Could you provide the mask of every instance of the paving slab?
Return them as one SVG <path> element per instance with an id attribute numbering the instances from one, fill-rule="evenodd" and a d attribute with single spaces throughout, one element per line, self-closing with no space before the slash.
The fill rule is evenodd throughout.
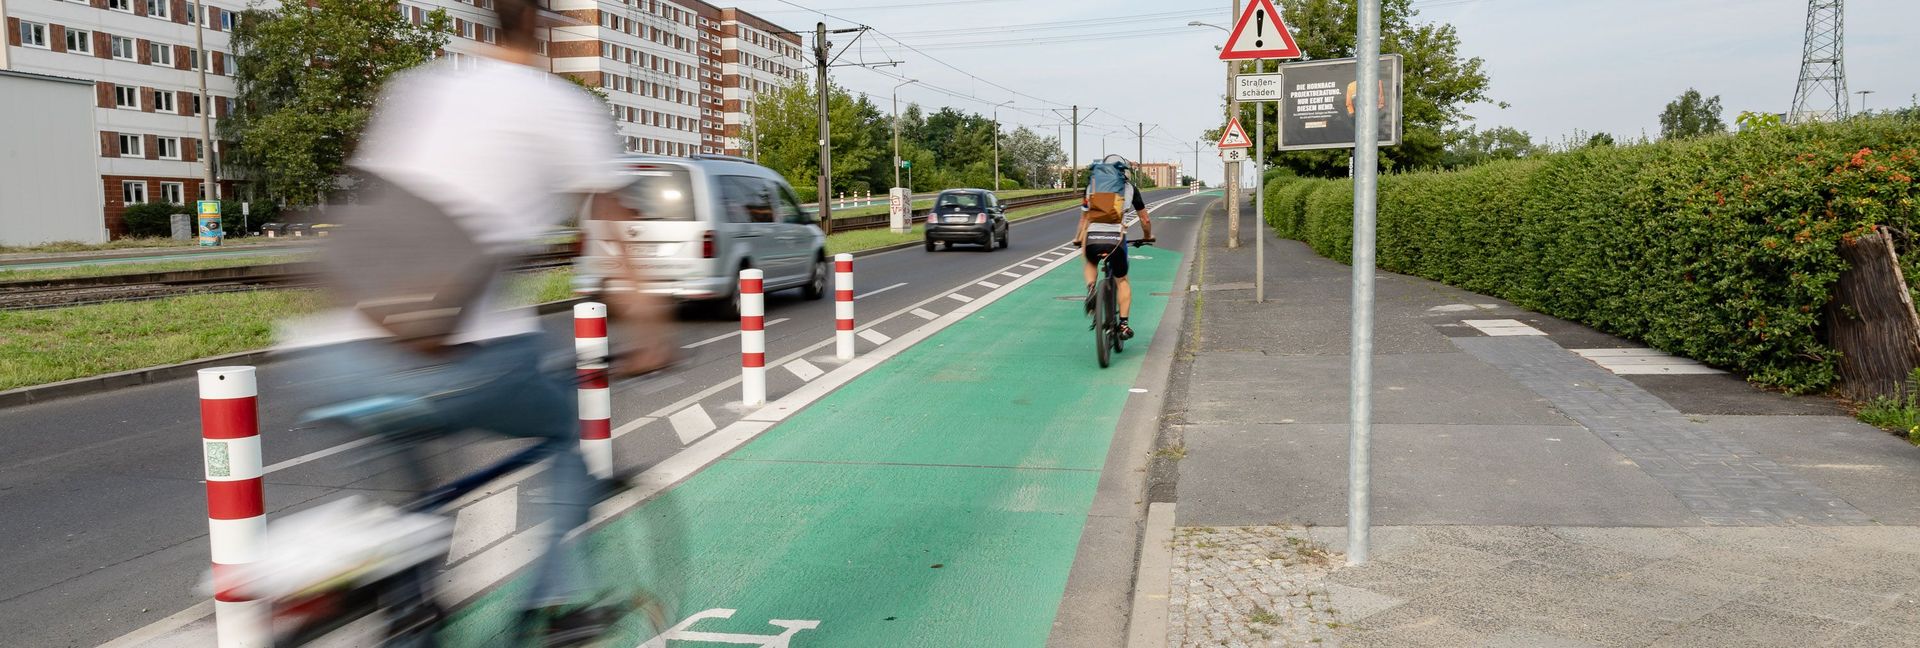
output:
<path id="1" fill-rule="evenodd" d="M 1188 421 L 1194 423 L 1225 422 L 1274 423 L 1343 423 L 1348 420 L 1349 391 L 1348 382 L 1349 359 L 1344 356 L 1290 356 L 1243 352 L 1209 352 L 1194 358 Z M 1461 352 L 1382 355 L 1374 364 L 1373 421 L 1386 425 L 1443 422 L 1458 424 L 1575 426 L 1574 422 L 1553 409 L 1548 401 L 1493 367 Z"/>

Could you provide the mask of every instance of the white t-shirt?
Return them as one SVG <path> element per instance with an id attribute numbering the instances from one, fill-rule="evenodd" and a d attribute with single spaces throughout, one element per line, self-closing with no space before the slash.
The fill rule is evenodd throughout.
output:
<path id="1" fill-rule="evenodd" d="M 620 151 L 607 109 L 568 80 L 525 66 L 481 57 L 461 60 L 460 64 L 444 59 L 397 75 L 388 83 L 351 164 L 399 184 L 422 198 L 444 205 L 477 240 L 502 255 L 520 251 L 568 217 L 578 195 L 616 190 L 626 182 L 611 163 Z M 307 346 L 386 336 L 385 331 L 352 310 L 341 309 L 283 325 L 280 336 L 284 346 Z M 535 315 L 525 310 L 503 310 L 497 306 L 497 285 L 490 288 L 450 342 L 461 343 L 538 331 Z"/>

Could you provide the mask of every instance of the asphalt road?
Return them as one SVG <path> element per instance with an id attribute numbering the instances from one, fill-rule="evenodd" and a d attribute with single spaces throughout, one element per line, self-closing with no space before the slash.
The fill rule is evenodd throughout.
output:
<path id="1" fill-rule="evenodd" d="M 206 600 L 198 586 L 208 560 L 195 382 L 188 379 L 6 410 L 0 422 L 0 550 L 0 626 L 12 629 L 0 638 L 0 646 L 95 646 Z M 397 486 L 359 452 L 327 453 L 359 437 L 345 430 L 297 427 L 298 413 L 317 403 L 302 391 L 304 360 L 293 358 L 259 368 L 268 517 L 352 491 L 390 500 Z M 859 258 L 855 269 L 862 319 L 909 308 L 1070 238 L 1075 219 L 1063 212 L 1015 223 L 1010 250 L 985 252 L 969 245 L 930 254 L 916 247 Z M 729 389 L 724 383 L 739 376 L 737 321 L 685 321 L 677 333 L 688 351 L 688 365 L 671 376 L 614 385 L 614 424 L 662 416 L 662 405 L 690 402 Z M 833 337 L 832 300 L 806 301 L 794 290 L 767 295 L 769 357 L 793 352 Z M 683 448 L 670 425 L 647 425 L 616 439 L 616 461 L 621 469 L 645 468 Z M 469 444 L 438 458 L 449 469 L 471 468 L 519 447 L 514 441 Z M 543 321 L 558 345 L 570 334 L 570 317 L 558 314 Z M 1178 196 L 1181 191 L 1149 192 L 1151 200 Z"/>

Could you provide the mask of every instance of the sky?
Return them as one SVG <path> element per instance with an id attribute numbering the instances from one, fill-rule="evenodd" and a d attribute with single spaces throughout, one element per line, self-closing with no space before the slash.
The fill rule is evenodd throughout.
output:
<path id="1" fill-rule="evenodd" d="M 1086 162 L 1110 151 L 1133 157 L 1143 142 L 1146 161 L 1175 161 L 1192 168 L 1198 147 L 1199 177 L 1213 185 L 1221 181 L 1223 167 L 1203 132 L 1221 126 L 1225 68 L 1214 49 L 1227 35 L 1213 28 L 1186 26 L 1196 20 L 1231 27 L 1231 2 L 1220 0 L 732 0 L 733 4 L 796 31 L 809 31 L 821 20 L 831 29 L 863 24 L 874 28 L 856 40 L 851 33 L 831 36 L 840 64 L 901 62 L 888 68 L 836 67 L 832 81 L 873 98 L 885 112 L 895 86 L 906 78 L 921 81 L 898 89 L 902 111 L 910 103 L 990 114 L 998 103 L 1001 122 L 1062 135 L 1071 149 L 1071 128 L 1060 114 L 1080 105 L 1079 159 Z M 1658 135 L 1658 115 L 1666 103 L 1689 88 L 1721 97 L 1728 124 L 1742 111 L 1787 112 L 1798 76 L 1807 7 L 1806 0 L 1414 0 L 1419 22 L 1451 23 L 1459 30 L 1462 56 L 1482 58 L 1491 81 L 1489 96 L 1508 105 L 1480 104 L 1468 107 L 1477 127 L 1509 126 L 1529 132 L 1538 143 L 1559 142 L 1577 132 L 1610 132 L 1623 139 Z M 1920 59 L 1920 39 L 1910 35 L 1920 20 L 1918 0 L 1848 0 L 1845 62 L 1850 91 L 1871 90 L 1869 109 L 1912 105 L 1920 83 L 1910 66 Z M 1148 132 L 1142 143 L 1132 132 L 1142 124 Z"/>

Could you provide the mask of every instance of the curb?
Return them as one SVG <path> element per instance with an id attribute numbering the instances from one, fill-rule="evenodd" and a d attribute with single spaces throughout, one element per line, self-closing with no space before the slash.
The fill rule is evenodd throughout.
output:
<path id="1" fill-rule="evenodd" d="M 274 361 L 281 357 L 268 350 L 263 349 L 222 355 L 179 363 L 124 371 L 0 391 L 0 410 L 77 396 L 87 395 L 152 384 L 194 375 L 199 369 L 229 365 L 263 365 Z M 583 297 L 534 305 L 534 309 L 539 316 L 570 311 L 573 305 L 582 302 Z"/>
<path id="2" fill-rule="evenodd" d="M 1142 536 L 1131 614 L 1128 626 L 1127 648 L 1158 648 L 1166 645 L 1173 558 L 1172 544 L 1175 524 L 1175 503 L 1157 502 L 1149 505 Z"/>

